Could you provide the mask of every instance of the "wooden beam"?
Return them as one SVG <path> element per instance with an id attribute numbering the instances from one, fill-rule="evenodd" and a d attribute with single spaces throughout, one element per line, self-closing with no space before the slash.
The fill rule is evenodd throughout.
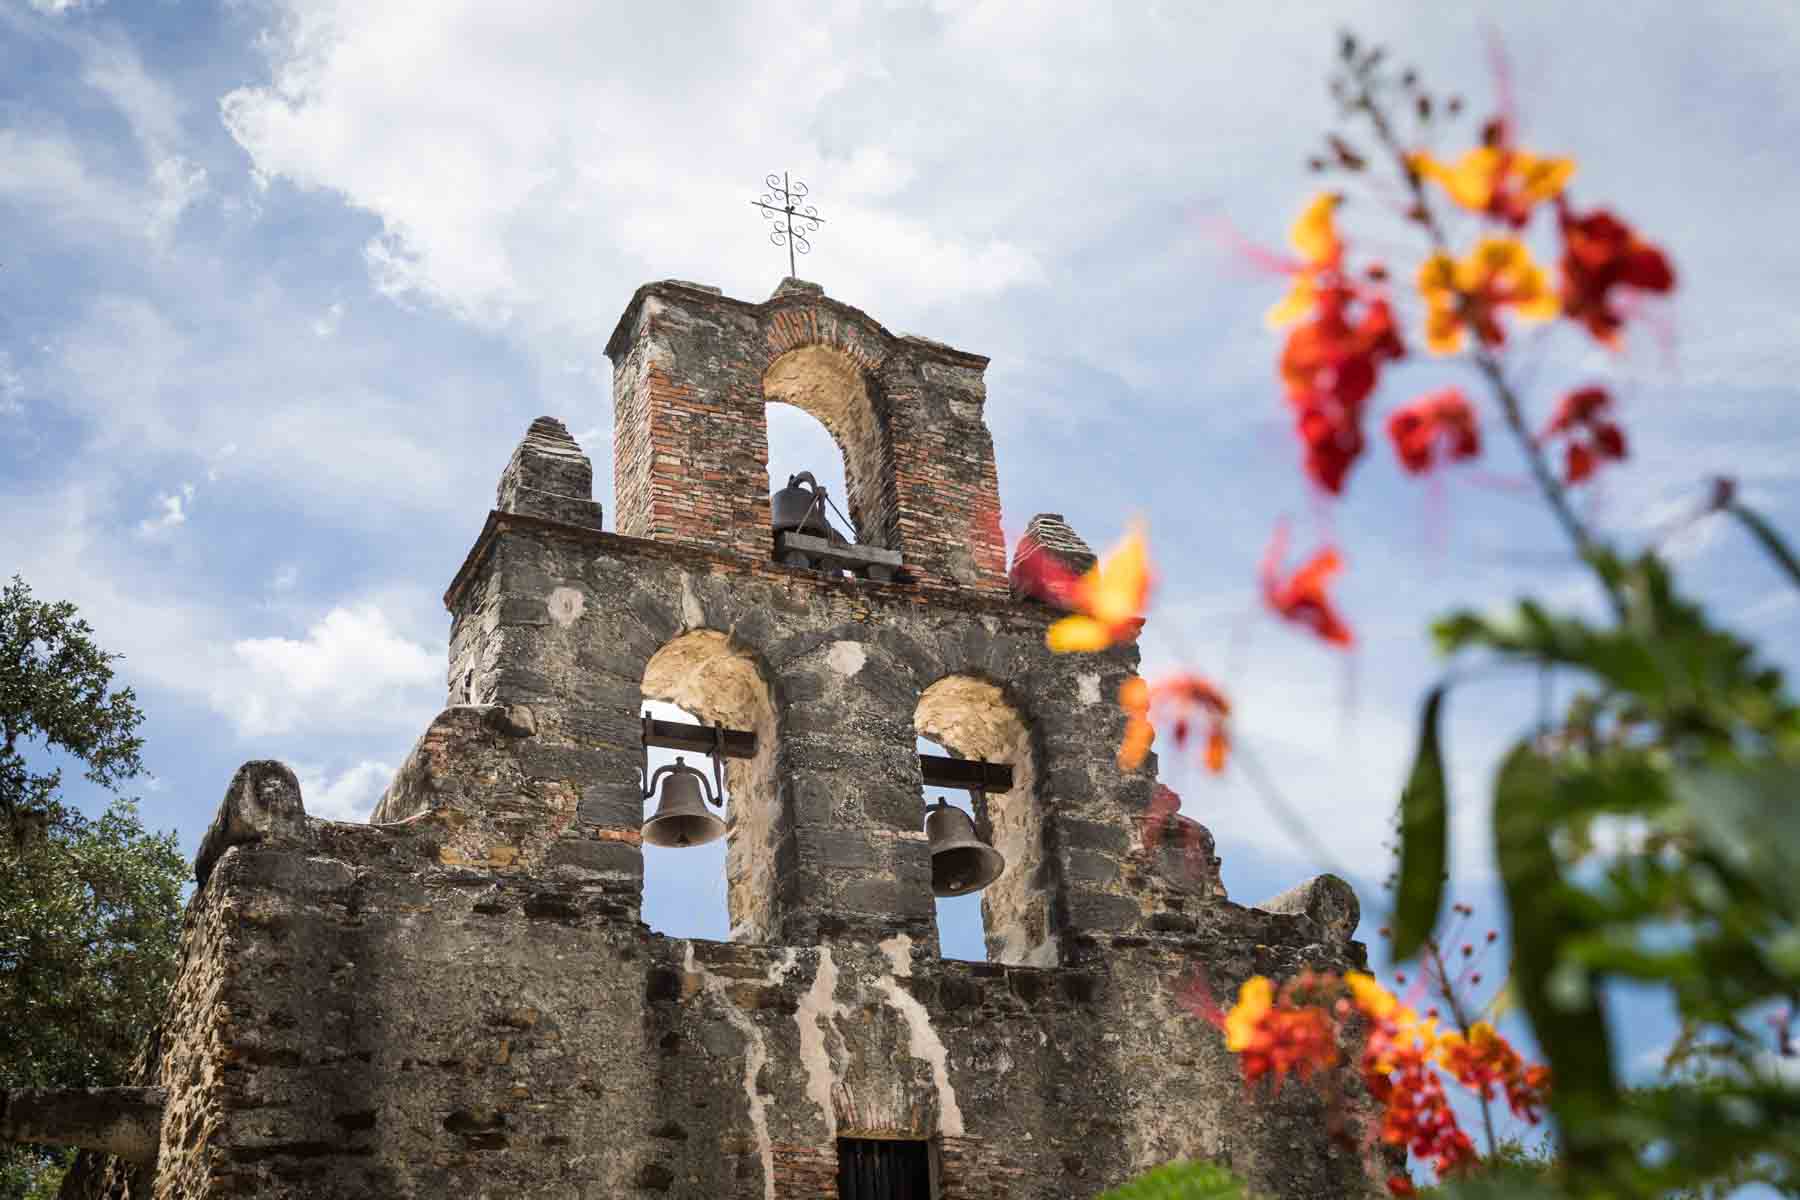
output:
<path id="1" fill-rule="evenodd" d="M 925 786 L 958 789 L 979 788 L 987 792 L 1000 793 L 1010 791 L 1013 785 L 1013 770 L 1010 764 L 987 762 L 936 755 L 919 755 L 921 771 Z"/>
<path id="2" fill-rule="evenodd" d="M 675 722 L 652 719 L 648 724 L 648 731 L 644 739 L 647 745 L 705 755 L 713 751 L 715 743 L 714 727 L 695 723 Z M 755 757 L 757 740 L 754 732 L 726 729 L 724 733 L 724 757 L 745 759 Z"/>
<path id="3" fill-rule="evenodd" d="M 964 790 L 976 788 L 995 793 L 1009 792 L 1013 785 L 1012 765 L 936 755 L 919 755 L 921 772 L 925 786 Z M 651 719 L 645 739 L 647 745 L 697 754 L 709 754 L 715 746 L 713 727 L 702 724 Z M 724 733 L 724 757 L 742 759 L 755 757 L 758 738 L 753 731 L 726 729 Z"/>

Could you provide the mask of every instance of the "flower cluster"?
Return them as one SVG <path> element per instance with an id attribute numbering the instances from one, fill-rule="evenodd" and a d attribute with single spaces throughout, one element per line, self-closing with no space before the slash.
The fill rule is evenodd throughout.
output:
<path id="1" fill-rule="evenodd" d="M 1440 185 L 1456 205 L 1516 228 L 1524 227 L 1537 203 L 1559 197 L 1577 168 L 1570 158 L 1538 156 L 1513 146 L 1509 121 L 1495 117 L 1482 128 L 1482 144 L 1465 152 L 1455 164 L 1444 164 L 1425 152 L 1409 155 L 1408 166 L 1419 175 Z"/>
<path id="2" fill-rule="evenodd" d="M 1121 769 L 1135 770 L 1145 759 L 1154 738 L 1153 716 L 1173 720 L 1173 740 L 1179 749 L 1186 746 L 1196 719 L 1205 725 L 1205 763 L 1213 773 L 1223 772 L 1230 746 L 1226 722 L 1232 710 L 1229 701 L 1215 685 L 1197 674 L 1181 672 L 1152 683 L 1134 675 L 1121 685 L 1118 701 L 1127 718 L 1127 728 L 1117 756 Z"/>
<path id="3" fill-rule="evenodd" d="M 1307 972 L 1278 989 L 1270 979 L 1256 975 L 1242 984 L 1234 1007 L 1222 1012 L 1200 985 L 1192 1007 L 1225 1032 L 1227 1049 L 1239 1055 L 1246 1083 L 1270 1076 L 1277 1086 L 1289 1073 L 1301 1079 L 1332 1070 L 1344 1060 L 1340 1047 L 1351 1021 L 1360 1020 L 1364 1043 L 1355 1067 L 1370 1095 L 1382 1106 L 1379 1138 L 1432 1165 L 1440 1177 L 1458 1172 L 1476 1160 L 1476 1148 L 1451 1109 L 1443 1080 L 1446 1075 L 1485 1100 L 1503 1091 L 1513 1112 L 1536 1123 L 1550 1083 L 1544 1067 L 1527 1065 L 1507 1040 L 1486 1021 L 1476 1021 L 1466 1031 L 1441 1029 L 1435 1008 L 1422 1015 L 1366 973 L 1350 972 L 1341 978 Z M 1401 1174 L 1387 1181 L 1393 1195 L 1413 1195 L 1411 1180 Z"/>
<path id="4" fill-rule="evenodd" d="M 1328 193 L 1315 197 L 1292 228 L 1291 243 L 1301 259 L 1287 267 L 1296 278 L 1286 298 L 1269 313 L 1270 322 L 1279 326 L 1299 321 L 1288 335 L 1280 360 L 1280 374 L 1305 452 L 1305 471 L 1317 486 L 1330 494 L 1340 494 L 1350 469 L 1365 447 L 1362 429 L 1366 403 L 1375 389 L 1382 364 L 1404 357 L 1404 347 L 1387 300 L 1356 285 L 1344 269 L 1345 248 L 1336 231 L 1333 215 L 1340 198 Z"/>
<path id="5" fill-rule="evenodd" d="M 1241 986 L 1237 1003 L 1219 1020 L 1226 1037 L 1227 1049 L 1240 1055 L 1247 1084 L 1271 1075 L 1277 1087 L 1289 1072 L 1303 1080 L 1339 1064 L 1337 1025 L 1323 1006 L 1296 1002 L 1295 993 L 1316 985 L 1316 978 L 1304 976 L 1283 988 L 1279 995 L 1268 977 L 1254 976 Z"/>
<path id="6" fill-rule="evenodd" d="M 1481 239 L 1467 255 L 1458 260 L 1439 250 L 1426 259 L 1418 273 L 1418 289 L 1426 305 L 1426 345 L 1435 354 L 1449 354 L 1462 349 L 1465 329 L 1472 329 L 1480 343 L 1491 348 L 1504 345 L 1506 334 L 1499 317 L 1509 307 L 1522 319 L 1541 321 L 1557 316 L 1560 306 L 1546 274 L 1517 237 L 1490 237 Z"/>

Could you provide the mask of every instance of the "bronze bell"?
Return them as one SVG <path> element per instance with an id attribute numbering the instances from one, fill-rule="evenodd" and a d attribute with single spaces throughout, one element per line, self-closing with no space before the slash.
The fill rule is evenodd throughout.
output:
<path id="1" fill-rule="evenodd" d="M 810 471 L 789 476 L 788 485 L 771 495 L 771 517 L 773 533 L 796 532 L 829 539 L 833 533 L 825 514 L 825 490 L 819 486 Z M 802 487 L 803 482 L 811 487 Z"/>
<path id="2" fill-rule="evenodd" d="M 657 810 L 642 826 L 642 840 L 652 845 L 667 847 L 686 847 L 702 845 L 715 840 L 726 833 L 726 823 L 707 809 L 707 804 L 719 805 L 722 801 L 713 798 L 705 776 L 678 756 L 673 765 L 666 765 L 658 769 L 646 789 L 646 797 L 656 791 L 656 781 L 665 775 Z"/>
<path id="3" fill-rule="evenodd" d="M 941 799 L 928 810 L 926 825 L 931 854 L 933 893 L 937 896 L 956 896 L 969 894 L 981 890 L 1000 876 L 1006 865 L 1003 855 L 978 839 L 971 816 Z"/>

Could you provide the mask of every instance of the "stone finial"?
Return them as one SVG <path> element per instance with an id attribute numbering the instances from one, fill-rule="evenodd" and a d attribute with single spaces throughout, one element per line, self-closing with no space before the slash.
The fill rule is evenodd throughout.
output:
<path id="1" fill-rule="evenodd" d="M 496 508 L 503 512 L 542 518 L 597 529 L 602 527 L 602 507 L 592 498 L 593 486 L 591 461 L 560 420 L 541 416 L 532 423 L 501 476 L 496 495 Z"/>
<path id="2" fill-rule="evenodd" d="M 1069 570 L 1079 575 L 1094 565 L 1097 556 L 1058 513 L 1041 513 L 1032 517 L 1015 547 L 1009 578 L 1015 596 L 1039 596 L 1041 589 L 1034 581 L 1040 578 L 1042 563 L 1032 561 L 1040 554 L 1047 555 Z"/>
<path id="3" fill-rule="evenodd" d="M 166 1094 L 162 1089 L 141 1087 L 0 1090 L 0 1143 L 19 1143 L 73 1147 L 113 1155 L 132 1163 L 151 1164 L 157 1159 Z"/>
<path id="4" fill-rule="evenodd" d="M 1324 936 L 1335 941 L 1348 941 L 1354 933 L 1360 921 L 1360 905 L 1353 888 L 1346 881 L 1333 874 L 1325 873 L 1313 877 L 1255 906 L 1265 911 L 1306 916 L 1312 919 Z"/>
<path id="5" fill-rule="evenodd" d="M 790 276 L 783 279 L 772 294 L 770 299 L 775 299 L 791 296 L 823 297 L 824 293 L 822 285 Z"/>
<path id="6" fill-rule="evenodd" d="M 308 826 L 300 786 L 293 770 L 277 760 L 258 760 L 245 763 L 234 775 L 220 807 L 201 842 L 195 862 L 195 878 L 204 887 L 215 863 L 230 847 L 241 844 L 303 837 Z"/>

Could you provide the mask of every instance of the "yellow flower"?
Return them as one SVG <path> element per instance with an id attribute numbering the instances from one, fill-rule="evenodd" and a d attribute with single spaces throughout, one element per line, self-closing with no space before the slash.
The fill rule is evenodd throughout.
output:
<path id="1" fill-rule="evenodd" d="M 1525 245 L 1514 237 L 1485 237 L 1461 261 L 1439 252 L 1424 260 L 1416 283 L 1426 306 L 1426 343 L 1433 354 L 1453 353 L 1462 346 L 1465 327 L 1472 325 L 1480 342 L 1490 346 L 1502 345 L 1506 334 L 1498 319 L 1501 309 L 1511 307 L 1522 319 L 1543 320 L 1554 318 L 1561 309 L 1546 272 L 1535 263 Z"/>
<path id="2" fill-rule="evenodd" d="M 1398 1007 L 1397 999 L 1371 975 L 1357 972 L 1347 972 L 1345 978 L 1357 1007 L 1372 1019 L 1381 1020 L 1390 1017 Z"/>
<path id="3" fill-rule="evenodd" d="M 1334 213 L 1342 198 L 1337 193 L 1324 192 L 1316 195 L 1302 212 L 1290 232 L 1290 243 L 1303 262 L 1286 296 L 1268 311 L 1264 320 L 1271 328 L 1280 328 L 1304 317 L 1315 305 L 1318 294 L 1317 277 L 1323 272 L 1336 270 L 1341 260 L 1342 245 L 1335 228 Z"/>
<path id="4" fill-rule="evenodd" d="M 1054 652 L 1100 651 L 1137 633 L 1151 582 L 1146 538 L 1140 525 L 1134 525 L 1121 544 L 1095 565 L 1073 585 L 1072 606 L 1077 612 L 1054 623 L 1047 632 L 1047 643 Z"/>
<path id="5" fill-rule="evenodd" d="M 1240 1052 L 1248 1048 L 1258 1027 L 1273 1005 L 1274 989 L 1272 982 L 1266 977 L 1258 975 L 1249 979 L 1241 986 L 1237 1003 L 1226 1015 L 1224 1025 L 1228 1051 Z"/>
<path id="6" fill-rule="evenodd" d="M 1576 165 L 1571 158 L 1539 156 L 1501 144 L 1476 147 L 1464 153 L 1454 164 L 1446 164 L 1423 152 L 1409 156 L 1409 164 L 1421 176 L 1439 184 L 1456 204 L 1468 210 L 1495 217 L 1517 227 L 1524 225 L 1535 205 L 1559 195 L 1575 172 Z"/>

